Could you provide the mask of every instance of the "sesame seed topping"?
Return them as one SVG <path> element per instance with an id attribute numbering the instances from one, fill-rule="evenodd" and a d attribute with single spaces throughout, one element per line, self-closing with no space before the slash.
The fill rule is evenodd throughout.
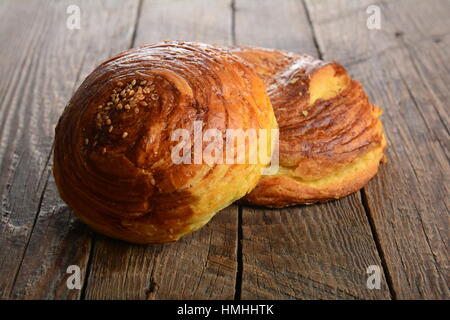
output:
<path id="1" fill-rule="evenodd" d="M 113 126 L 111 125 L 108 130 L 108 131 L 110 134 L 113 130 Z"/>
<path id="2" fill-rule="evenodd" d="M 130 110 L 130 105 L 128 104 L 126 104 L 124 108 L 127 110 Z"/>
<path id="3" fill-rule="evenodd" d="M 123 132 L 122 137 L 122 138 L 126 138 L 128 135 L 128 133 L 127 132 Z"/>
<path id="4" fill-rule="evenodd" d="M 106 120 L 106 125 L 111 125 L 111 120 L 109 119 Z"/>
<path id="5" fill-rule="evenodd" d="M 102 149 L 102 153 L 105 154 L 107 150 L 106 151 L 106 147 L 103 147 Z"/>
<path id="6" fill-rule="evenodd" d="M 132 86 L 136 85 L 136 80 L 134 80 L 136 79 L 132 80 L 131 84 Z"/>
<path id="7" fill-rule="evenodd" d="M 304 114 L 302 115 L 307 116 L 308 115 L 308 111 L 305 110 L 301 112 Z"/>
<path id="8" fill-rule="evenodd" d="M 135 93 L 135 91 L 134 90 L 130 90 L 129 92 L 129 96 L 133 96 Z"/>
<path id="9" fill-rule="evenodd" d="M 89 140 L 87 137 L 85 140 L 85 145 L 88 145 L 89 144 Z"/>
<path id="10" fill-rule="evenodd" d="M 143 106 L 148 106 L 148 103 L 144 101 L 142 101 L 139 103 Z"/>
<path id="11" fill-rule="evenodd" d="M 134 110 L 136 114 L 138 114 L 140 110 L 138 109 L 140 108 L 135 108 Z"/>
<path id="12" fill-rule="evenodd" d="M 103 108 L 103 105 L 100 105 L 96 108 L 101 109 Z"/>
<path id="13" fill-rule="evenodd" d="M 140 82 L 141 85 L 145 85 L 147 82 L 148 81 L 144 80 Z"/>
<path id="14" fill-rule="evenodd" d="M 120 87 L 122 87 L 124 85 L 123 82 L 119 82 L 121 81 L 117 82 L 117 86 Z"/>
<path id="15" fill-rule="evenodd" d="M 158 100 L 159 98 L 159 96 L 155 93 L 151 95 L 152 100 Z"/>

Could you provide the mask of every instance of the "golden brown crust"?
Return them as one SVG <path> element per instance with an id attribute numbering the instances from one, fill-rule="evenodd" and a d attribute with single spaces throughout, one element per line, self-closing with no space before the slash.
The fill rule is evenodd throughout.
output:
<path id="1" fill-rule="evenodd" d="M 276 175 L 263 177 L 256 188 L 242 200 L 258 205 L 277 207 L 334 199 L 347 195 L 360 189 L 376 174 L 386 146 L 381 123 L 378 118 L 382 111 L 377 106 L 371 105 L 360 83 L 351 79 L 343 67 L 335 62 L 326 63 L 308 56 L 273 50 L 257 48 L 234 48 L 230 50 L 246 61 L 260 76 L 268 88 L 268 92 L 280 129 L 280 172 Z"/>
<path id="2" fill-rule="evenodd" d="M 180 237 L 201 227 L 219 210 L 243 196 L 254 188 L 260 176 L 262 164 L 227 165 L 223 164 L 174 164 L 171 158 L 171 149 L 179 142 L 169 139 L 175 129 L 187 129 L 192 132 L 194 121 L 202 121 L 203 129 L 214 128 L 222 131 L 229 128 L 244 129 L 267 129 L 276 127 L 273 112 L 263 84 L 257 75 L 236 57 L 218 48 L 197 43 L 166 42 L 126 51 L 101 64 L 85 80 L 72 98 L 61 117 L 56 129 L 54 159 L 54 174 L 61 196 L 82 220 L 99 232 L 109 236 L 137 243 L 158 243 L 174 241 Z"/>

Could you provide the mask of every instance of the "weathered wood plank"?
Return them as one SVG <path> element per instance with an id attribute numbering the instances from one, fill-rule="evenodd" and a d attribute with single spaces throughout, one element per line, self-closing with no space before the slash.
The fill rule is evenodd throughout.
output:
<path id="1" fill-rule="evenodd" d="M 266 47 L 304 53 L 317 56 L 317 51 L 312 36 L 312 31 L 304 9 L 304 5 L 301 1 L 293 0 L 284 0 L 280 2 L 269 0 L 237 0 L 234 4 L 236 25 L 235 32 L 236 43 L 242 45 L 250 45 Z"/>
<path id="2" fill-rule="evenodd" d="M 242 250 L 243 254 L 242 292 L 240 296 L 244 299 L 385 299 L 390 298 L 388 286 L 384 280 L 381 290 L 369 290 L 366 286 L 367 275 L 366 270 L 369 265 L 382 266 L 364 208 L 358 193 L 340 200 L 314 206 L 299 206 L 281 210 L 266 210 L 244 207 L 242 212 L 243 230 Z M 318 57 L 305 9 L 300 1 L 287 1 L 267 2 L 260 6 L 260 1 L 236 1 L 236 38 L 239 45 L 257 45 L 271 47 L 276 43 L 277 48 L 309 53 Z M 262 30 L 263 24 L 271 27 L 270 33 Z M 257 36 L 263 32 L 264 36 Z"/>
<path id="3" fill-rule="evenodd" d="M 232 25 L 231 6 L 232 0 L 215 0 L 217 1 L 203 0 L 186 1 L 184 0 L 144 0 L 139 19 L 138 34 L 137 32 L 134 46 L 167 40 L 197 41 L 221 45 L 229 45 L 232 41 L 232 35 L 231 31 Z"/>
<path id="4" fill-rule="evenodd" d="M 106 2 L 72 1 L 55 1 L 43 3 L 10 1 L 0 6 L 1 42 L 7 45 L 1 47 L 1 74 L 11 75 L 0 79 L 0 91 L 3 97 L 0 103 L 0 117 L 2 142 L 0 146 L 0 182 L 2 197 L 2 212 L 0 230 L 0 297 L 19 299 L 39 298 L 50 299 L 77 299 L 80 294 L 80 290 L 68 290 L 66 286 L 66 270 L 69 265 L 78 265 L 84 273 L 90 250 L 91 237 L 86 227 L 75 219 L 70 209 L 59 199 L 51 172 L 51 156 L 54 127 L 72 92 L 85 76 L 100 62 L 112 54 L 129 47 L 135 24 L 138 1 Z M 78 5 L 81 10 L 81 29 L 70 30 L 66 26 L 68 5 Z M 13 20 L 21 18 L 21 24 Z"/>
<path id="5" fill-rule="evenodd" d="M 143 246 L 133 245 L 99 236 L 95 243 L 93 259 L 91 263 L 91 272 L 86 293 L 86 299 L 228 299 L 233 298 L 234 293 L 236 266 L 236 207 L 232 206 L 216 215 L 209 224 L 200 230 L 172 244 L 154 245 Z"/>
<path id="6" fill-rule="evenodd" d="M 173 244 L 141 246 L 130 245 L 99 236 L 96 242 L 86 294 L 87 299 L 113 299 L 117 298 L 132 299 L 233 299 L 235 290 L 237 234 L 237 206 L 231 206 L 218 213 L 207 226 Z M 231 2 L 202 0 L 190 1 L 159 1 L 144 1 L 137 30 L 135 44 L 138 45 L 165 40 L 192 40 L 223 44 L 231 44 Z"/>
<path id="7" fill-rule="evenodd" d="M 449 117 L 448 110 L 450 73 L 448 68 L 450 43 L 449 26 L 450 3 L 446 1 L 388 1 L 379 3 L 381 11 L 381 30 L 368 30 L 365 24 L 367 4 L 355 1 L 357 9 L 349 10 L 348 2 L 330 1 L 308 1 L 308 5 L 318 40 L 325 58 L 343 59 L 351 73 L 363 83 L 372 99 L 384 109 L 383 121 L 389 143 L 388 156 L 389 162 L 375 179 L 371 181 L 365 189 L 365 197 L 381 248 L 388 267 L 396 299 L 449 299 L 448 282 L 449 267 L 448 250 L 449 236 L 448 231 L 449 197 Z M 344 19 L 333 19 L 336 15 Z M 348 36 L 341 37 L 342 32 Z"/>
<path id="8" fill-rule="evenodd" d="M 243 266 L 242 299 L 261 299 L 385 299 L 389 297 L 389 290 L 383 277 L 381 290 L 369 290 L 366 286 L 367 277 L 366 270 L 369 265 L 381 265 L 363 206 L 357 196 L 350 196 L 338 201 L 310 206 L 293 207 L 280 210 L 265 210 L 250 208 L 243 208 Z"/>

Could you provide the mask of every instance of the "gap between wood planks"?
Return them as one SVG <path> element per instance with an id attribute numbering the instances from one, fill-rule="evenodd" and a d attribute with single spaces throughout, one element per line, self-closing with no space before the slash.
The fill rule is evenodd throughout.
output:
<path id="1" fill-rule="evenodd" d="M 22 254 L 21 259 L 16 272 L 11 288 L 9 292 L 9 296 L 11 297 L 14 291 L 16 283 L 18 279 L 22 265 L 25 259 L 28 248 L 33 235 L 33 232 L 36 226 L 39 216 L 42 205 L 45 195 L 52 170 L 49 167 L 52 158 L 54 147 L 55 142 L 53 141 L 43 169 L 40 180 L 44 179 L 44 185 L 40 196 L 33 223 Z M 85 57 L 84 55 L 81 61 L 80 66 L 75 79 L 74 85 L 71 91 L 74 92 L 77 88 L 79 80 L 80 82 L 81 73 L 84 63 Z M 38 186 L 42 183 L 39 181 Z"/>
<path id="2" fill-rule="evenodd" d="M 364 210 L 370 226 L 371 233 L 375 243 L 378 255 L 381 261 L 383 270 L 390 294 L 392 299 L 397 300 L 396 295 L 393 284 L 392 278 L 389 271 L 381 244 L 371 212 L 371 211 L 368 205 L 366 194 L 366 187 L 364 187 L 359 191 L 358 191 Z M 317 50 L 319 59 L 323 59 L 323 54 L 318 41 L 314 23 L 312 21 L 309 8 L 305 1 L 306 0 L 302 0 L 302 4 L 305 10 L 307 18 L 311 27 L 312 35 L 315 46 Z"/>
<path id="3" fill-rule="evenodd" d="M 243 207 L 239 203 L 238 208 L 237 233 L 237 242 L 236 255 L 237 263 L 235 283 L 235 287 L 234 300 L 240 300 L 242 291 L 243 267 L 243 254 L 242 250 L 243 234 L 243 221 L 242 217 L 243 213 Z M 237 42 L 236 41 L 236 5 L 235 0 L 231 0 L 230 6 L 231 10 L 231 37 L 232 45 L 235 46 Z"/>
<path id="4" fill-rule="evenodd" d="M 90 274 L 91 270 L 92 260 L 93 262 L 93 256 L 95 249 L 96 238 L 97 238 L 96 234 L 93 234 L 89 251 L 89 257 L 87 263 L 85 274 L 83 278 L 84 279 L 80 295 L 80 300 L 85 300 L 86 291 L 88 284 Z M 138 3 L 135 21 L 132 36 L 130 41 L 129 48 L 130 49 L 134 46 L 136 38 L 139 20 L 140 20 L 142 6 L 143 0 L 139 0 Z"/>
<path id="5" fill-rule="evenodd" d="M 369 224 L 372 236 L 376 246 L 377 253 L 381 261 L 385 278 L 387 282 L 390 295 L 392 299 L 396 299 L 396 295 L 393 287 L 392 280 L 379 239 L 376 229 L 365 195 L 365 188 L 358 192 Z M 237 252 L 237 264 L 234 300 L 241 300 L 243 275 L 243 253 L 242 249 L 243 235 L 243 206 L 239 205 L 238 209 Z M 315 30 L 315 26 L 312 22 L 309 10 L 304 0 L 302 0 L 301 3 L 305 11 L 307 19 L 311 27 L 313 42 L 319 59 L 323 59 L 323 54 L 318 41 Z M 232 0 L 230 5 L 231 9 L 231 17 L 232 21 L 231 25 L 232 45 L 236 45 L 236 9 L 235 0 Z"/>

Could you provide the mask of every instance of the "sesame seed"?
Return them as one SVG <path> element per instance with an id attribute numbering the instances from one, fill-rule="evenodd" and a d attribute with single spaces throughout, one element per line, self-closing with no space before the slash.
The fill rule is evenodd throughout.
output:
<path id="1" fill-rule="evenodd" d="M 100 121 L 101 117 L 101 113 L 97 113 L 97 119 L 99 119 Z"/>
<path id="2" fill-rule="evenodd" d="M 148 106 L 148 103 L 144 101 L 142 101 L 139 103 L 143 106 Z"/>
<path id="3" fill-rule="evenodd" d="M 100 105 L 96 108 L 101 109 L 103 108 L 103 105 Z"/>
<path id="4" fill-rule="evenodd" d="M 120 111 L 123 107 L 123 106 L 120 102 L 117 106 L 117 107 Z"/>
<path id="5" fill-rule="evenodd" d="M 133 96 L 135 92 L 134 90 L 130 90 L 129 95 L 129 96 Z"/>
<path id="6" fill-rule="evenodd" d="M 136 114 L 138 114 L 140 110 L 138 109 L 140 108 L 135 108 L 134 110 Z"/>
<path id="7" fill-rule="evenodd" d="M 128 135 L 128 133 L 127 132 L 123 132 L 122 137 L 122 138 L 126 138 Z"/>
<path id="8" fill-rule="evenodd" d="M 301 112 L 304 114 L 302 115 L 307 116 L 308 115 L 308 111 L 305 110 Z"/>
<path id="9" fill-rule="evenodd" d="M 148 81 L 144 80 L 140 82 L 141 85 L 145 85 L 147 82 Z"/>
<path id="10" fill-rule="evenodd" d="M 107 150 L 106 149 L 104 146 L 102 149 L 102 153 L 105 154 Z"/>
<path id="11" fill-rule="evenodd" d="M 89 144 L 89 140 L 87 137 L 85 140 L 85 145 L 88 145 Z"/>
<path id="12" fill-rule="evenodd" d="M 98 141 L 94 141 L 93 146 L 95 147 L 97 145 Z"/>
<path id="13" fill-rule="evenodd" d="M 131 109 L 130 108 L 130 105 L 128 104 L 126 104 L 124 108 L 127 110 Z"/>
<path id="14" fill-rule="evenodd" d="M 125 96 L 126 92 L 124 88 L 120 93 L 120 94 L 122 97 Z"/>
<path id="15" fill-rule="evenodd" d="M 105 111 L 111 110 L 110 109 L 110 107 L 108 105 L 106 108 L 105 106 Z"/>
<path id="16" fill-rule="evenodd" d="M 111 125 L 108 130 L 108 132 L 112 132 L 113 128 L 113 126 Z"/>
<path id="17" fill-rule="evenodd" d="M 107 119 L 106 122 L 107 125 L 111 125 L 111 120 L 109 119 Z"/>
<path id="18" fill-rule="evenodd" d="M 117 86 L 122 87 L 124 85 L 123 82 L 119 82 L 121 81 L 117 82 Z"/>
<path id="19" fill-rule="evenodd" d="M 152 100 L 158 100 L 159 98 L 160 97 L 156 94 L 152 94 L 151 96 Z"/>
<path id="20" fill-rule="evenodd" d="M 134 80 L 136 79 L 132 80 L 131 84 L 132 86 L 136 85 L 136 80 Z"/>

